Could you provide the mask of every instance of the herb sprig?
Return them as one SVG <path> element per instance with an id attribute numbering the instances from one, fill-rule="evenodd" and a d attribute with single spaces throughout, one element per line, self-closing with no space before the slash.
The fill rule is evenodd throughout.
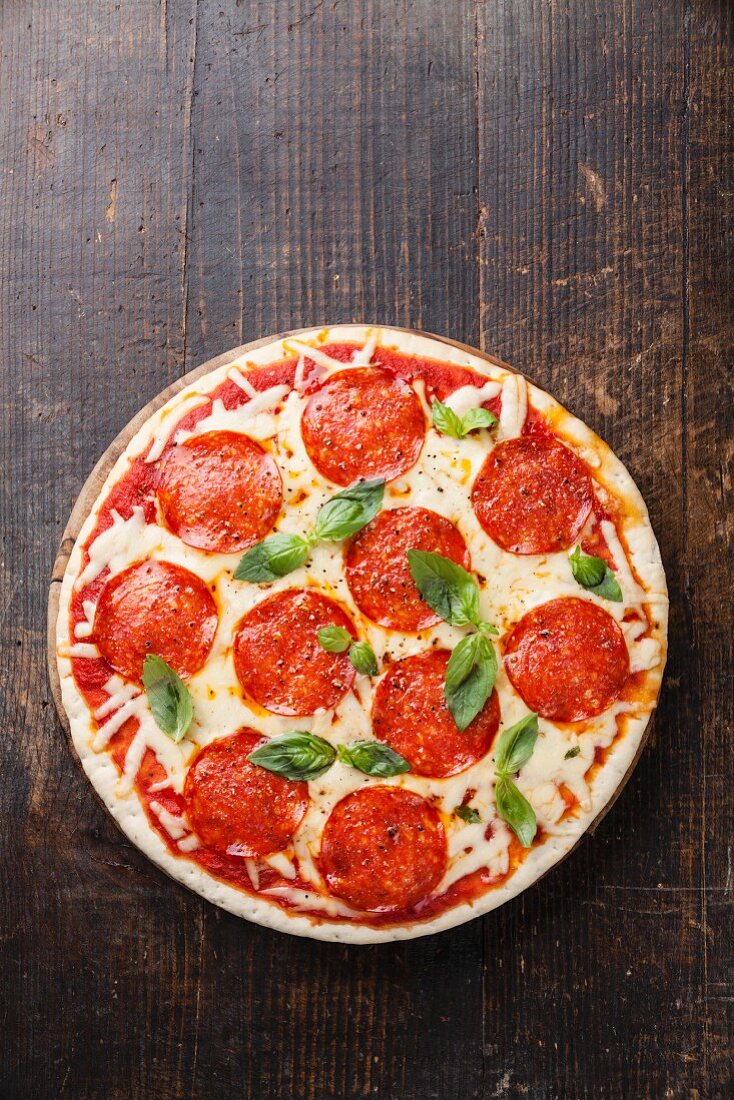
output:
<path id="1" fill-rule="evenodd" d="M 336 757 L 336 751 L 329 742 L 318 736 L 305 731 L 290 731 L 270 739 L 248 755 L 249 761 L 275 774 L 291 780 L 311 780 L 319 778 L 330 768 Z"/>
<path id="2" fill-rule="evenodd" d="M 379 672 L 377 659 L 373 649 L 366 641 L 355 641 L 345 628 L 334 625 L 328 625 L 318 630 L 317 635 L 318 642 L 325 651 L 333 653 L 341 653 L 348 651 L 349 660 L 357 672 L 364 675 L 373 676 Z"/>
<path id="3" fill-rule="evenodd" d="M 497 635 L 496 628 L 480 618 L 479 590 L 475 579 L 460 565 L 436 553 L 411 549 L 406 552 L 412 576 L 424 601 L 445 621 L 457 627 L 474 626 L 475 633 L 465 636 L 455 647 L 448 662 L 444 685 L 444 697 L 458 729 L 463 731 L 480 712 L 492 692 L 497 672 L 497 657 L 489 635 Z"/>
<path id="4" fill-rule="evenodd" d="M 465 822 L 469 824 L 476 824 L 481 823 L 481 817 L 477 810 L 468 803 L 463 803 L 455 808 L 453 812 L 458 817 Z"/>
<path id="5" fill-rule="evenodd" d="M 495 796 L 498 813 L 514 832 L 523 847 L 530 848 L 537 831 L 537 819 L 532 806 L 519 789 L 512 778 L 532 755 L 538 735 L 538 715 L 530 712 L 514 725 L 504 730 L 498 740 L 495 758 L 495 773 L 497 777 Z"/>
<path id="6" fill-rule="evenodd" d="M 434 398 L 431 407 L 431 415 L 434 426 L 440 433 L 458 439 L 462 439 L 471 432 L 481 428 L 493 428 L 498 422 L 497 417 L 489 410 L 482 407 L 471 408 L 462 416 L 449 406 Z"/>
<path id="7" fill-rule="evenodd" d="M 176 743 L 180 742 L 186 734 L 193 718 L 193 703 L 188 689 L 176 672 L 159 656 L 150 653 L 145 656 L 143 667 L 142 680 L 154 720 L 160 729 Z"/>
<path id="8" fill-rule="evenodd" d="M 340 762 L 370 776 L 386 778 L 401 774 L 411 770 L 408 761 L 388 746 L 376 741 L 360 741 L 334 746 L 324 739 L 306 731 L 291 731 L 272 738 L 249 754 L 248 759 L 258 766 L 288 779 L 305 781 L 319 778 L 330 768 L 338 757 Z"/>
<path id="9" fill-rule="evenodd" d="M 382 478 L 358 482 L 334 495 L 320 508 L 314 529 L 304 535 L 281 533 L 269 536 L 246 551 L 240 560 L 234 572 L 235 579 L 258 583 L 268 583 L 293 571 L 305 564 L 313 544 L 322 541 L 341 541 L 356 533 L 374 518 L 382 504 L 385 482 Z"/>
<path id="10" fill-rule="evenodd" d="M 347 745 L 337 745 L 337 756 L 341 762 L 371 776 L 385 778 L 408 772 L 410 768 L 408 761 L 388 746 L 376 741 L 357 741 Z"/>
<path id="11" fill-rule="evenodd" d="M 582 587 L 604 599 L 616 602 L 623 602 L 623 594 L 614 573 L 604 559 L 583 553 L 579 545 L 569 556 L 569 560 L 574 578 Z"/>

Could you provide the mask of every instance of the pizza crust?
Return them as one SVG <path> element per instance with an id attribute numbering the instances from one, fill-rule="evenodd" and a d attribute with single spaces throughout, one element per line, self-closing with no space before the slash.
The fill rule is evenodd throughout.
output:
<path id="1" fill-rule="evenodd" d="M 73 512 L 66 535 L 77 538 L 67 562 L 62 549 L 58 564 L 65 565 L 60 594 L 57 583 L 53 585 L 50 612 L 52 682 L 58 680 L 62 719 L 67 717 L 72 741 L 87 776 L 121 829 L 138 848 L 173 878 L 232 913 L 280 931 L 319 939 L 355 943 L 369 943 L 412 938 L 444 930 L 496 908 L 532 884 L 573 849 L 585 831 L 597 824 L 623 786 L 641 750 L 651 713 L 625 716 L 624 735 L 616 738 L 604 765 L 593 782 L 589 808 L 574 819 L 574 828 L 567 835 L 551 836 L 532 850 L 511 877 L 473 902 L 450 909 L 429 922 L 380 928 L 295 914 L 213 878 L 193 861 L 173 855 L 150 825 L 142 802 L 133 789 L 121 798 L 118 787 L 119 773 L 108 754 L 91 750 L 88 708 L 73 680 L 68 647 L 77 641 L 69 636 L 70 606 L 73 585 L 82 565 L 82 547 L 94 527 L 99 506 L 128 466 L 129 457 L 143 453 L 157 433 L 166 437 L 175 414 L 192 405 L 198 393 L 211 391 L 239 366 L 266 365 L 298 352 L 298 345 L 371 341 L 377 331 L 371 327 L 350 325 L 326 329 L 305 330 L 238 349 L 194 371 L 175 385 L 172 396 L 162 395 L 141 412 L 116 441 L 96 469 Z M 528 395 L 554 426 L 592 466 L 595 479 L 623 504 L 625 513 L 622 534 L 629 562 L 655 616 L 653 636 L 659 647 L 660 661 L 645 673 L 644 695 L 652 711 L 659 690 L 665 662 L 668 600 L 664 572 L 645 504 L 631 476 L 617 457 L 589 428 L 559 405 L 553 398 L 528 382 Z M 498 361 L 442 339 L 405 330 L 380 328 L 380 346 L 469 368 L 496 380 L 512 369 Z M 86 518 L 77 533 L 73 530 L 82 514 Z M 109 470 L 102 486 L 98 485 L 105 467 Z M 205 386 L 199 391 L 196 382 L 205 378 Z M 95 500 L 92 510 L 85 514 L 93 495 Z"/>

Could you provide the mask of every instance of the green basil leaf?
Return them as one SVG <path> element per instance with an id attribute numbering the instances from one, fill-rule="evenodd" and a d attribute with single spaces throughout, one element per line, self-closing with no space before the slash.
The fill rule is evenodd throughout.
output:
<path id="1" fill-rule="evenodd" d="M 412 577 L 424 601 L 445 621 L 457 627 L 479 622 L 479 590 L 473 577 L 462 567 L 451 560 L 433 552 L 409 549 L 407 555 Z"/>
<path id="2" fill-rule="evenodd" d="M 355 768 L 366 775 L 382 778 L 392 777 L 410 771 L 410 764 L 400 755 L 394 751 L 388 746 L 376 741 L 357 741 L 350 744 L 337 746 L 338 756 L 341 762 Z"/>
<path id="3" fill-rule="evenodd" d="M 319 629 L 317 633 L 317 639 L 322 648 L 328 652 L 335 653 L 341 653 L 347 650 L 353 641 L 352 636 L 347 629 L 334 625 L 329 625 Z"/>
<path id="4" fill-rule="evenodd" d="M 331 541 L 338 541 L 349 537 L 357 532 L 373 519 L 382 504 L 385 482 L 383 478 L 364 481 L 360 481 L 335 495 L 320 508 L 314 533 L 316 538 Z"/>
<path id="5" fill-rule="evenodd" d="M 462 439 L 471 432 L 480 428 L 491 428 L 498 423 L 497 418 L 490 410 L 480 407 L 469 409 L 463 416 L 459 416 L 449 405 L 444 404 L 434 397 L 431 408 L 431 412 L 433 423 L 437 430 L 443 434 L 458 439 Z"/>
<path id="6" fill-rule="evenodd" d="M 452 690 L 460 686 L 469 677 L 478 658 L 477 647 L 480 643 L 478 634 L 471 634 L 461 639 L 453 649 L 447 666 L 445 678 L 445 688 Z"/>
<path id="7" fill-rule="evenodd" d="M 498 740 L 495 756 L 495 763 L 496 771 L 501 774 L 515 774 L 530 758 L 534 749 L 538 734 L 538 715 L 531 712 L 523 717 L 520 721 L 503 731 Z"/>
<path id="8" fill-rule="evenodd" d="M 458 729 L 464 731 L 483 708 L 494 686 L 497 668 L 496 654 L 492 644 L 483 634 L 473 634 L 462 639 L 453 650 L 447 666 L 444 688 L 444 697 Z"/>
<path id="9" fill-rule="evenodd" d="M 462 437 L 479 428 L 493 428 L 498 422 L 497 417 L 489 410 L 482 407 L 477 407 L 468 410 L 461 420 L 461 427 Z"/>
<path id="10" fill-rule="evenodd" d="M 336 757 L 336 752 L 332 745 L 322 738 L 304 731 L 292 731 L 272 738 L 248 755 L 248 760 L 253 763 L 280 776 L 293 780 L 313 780 L 324 774 L 332 765 Z"/>
<path id="11" fill-rule="evenodd" d="M 566 760 L 575 758 L 580 754 L 581 750 L 579 745 L 575 745 L 566 752 L 564 756 Z"/>
<path id="12" fill-rule="evenodd" d="M 451 408 L 434 397 L 431 407 L 431 414 L 433 423 L 436 429 L 442 434 L 458 439 L 463 438 L 462 421 L 458 414 Z"/>
<path id="13" fill-rule="evenodd" d="M 623 602 L 623 594 L 613 571 L 606 565 L 605 573 L 601 583 L 588 590 L 602 598 L 615 602 Z"/>
<path id="14" fill-rule="evenodd" d="M 240 560 L 234 573 L 234 579 L 257 583 L 270 582 L 293 571 L 305 563 L 310 549 L 308 541 L 295 534 L 280 533 L 271 536 L 247 550 Z"/>
<path id="15" fill-rule="evenodd" d="M 481 818 L 478 812 L 468 804 L 462 804 L 454 809 L 454 814 L 465 822 L 472 824 L 481 823 Z"/>
<path id="16" fill-rule="evenodd" d="M 584 554 L 578 545 L 569 556 L 569 560 L 574 578 L 583 588 L 593 588 L 602 582 L 607 566 L 605 561 L 601 558 Z"/>
<path id="17" fill-rule="evenodd" d="M 144 687 L 154 720 L 160 729 L 176 743 L 180 742 L 187 732 L 193 717 L 193 704 L 188 690 L 178 674 L 161 658 L 153 654 L 148 654 L 145 658 L 142 677 Z"/>
<path id="18" fill-rule="evenodd" d="M 578 545 L 569 557 L 574 578 L 583 587 L 602 598 L 617 602 L 623 602 L 623 595 L 614 573 L 604 559 L 584 554 Z"/>
<path id="19" fill-rule="evenodd" d="M 358 673 L 370 676 L 377 675 L 379 670 L 376 656 L 371 646 L 366 641 L 360 641 L 352 644 L 349 650 L 349 660 Z"/>
<path id="20" fill-rule="evenodd" d="M 512 780 L 504 776 L 498 780 L 495 790 L 495 794 L 497 809 L 500 816 L 509 826 L 515 834 L 523 847 L 530 848 L 537 831 L 537 821 L 535 813 L 531 805 Z"/>

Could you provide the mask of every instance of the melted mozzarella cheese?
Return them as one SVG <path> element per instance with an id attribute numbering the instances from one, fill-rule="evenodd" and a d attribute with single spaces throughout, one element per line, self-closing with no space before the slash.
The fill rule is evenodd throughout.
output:
<path id="1" fill-rule="evenodd" d="M 349 365 L 338 360 L 334 359 L 319 349 L 302 343 L 294 339 L 287 341 L 287 346 L 289 350 L 301 357 L 309 359 L 317 365 L 322 367 L 329 372 L 340 369 L 344 369 Z"/>
<path id="2" fill-rule="evenodd" d="M 466 414 L 470 409 L 478 407 L 496 396 L 502 391 L 501 383 L 491 380 L 480 387 L 468 385 L 461 387 L 448 396 L 445 403 L 460 417 Z"/>
<path id="3" fill-rule="evenodd" d="M 244 862 L 253 888 L 256 892 L 259 888 L 259 870 L 257 862 L 251 858 L 246 858 Z"/>
<path id="4" fill-rule="evenodd" d="M 183 816 L 173 814 L 155 800 L 151 800 L 150 804 L 150 808 L 156 815 L 162 826 L 173 840 L 180 840 L 189 832 L 187 824 Z"/>
<path id="5" fill-rule="evenodd" d="M 112 575 L 143 558 L 159 558 L 191 569 L 213 589 L 220 620 L 208 662 L 189 682 L 195 714 L 188 738 L 176 746 L 154 724 L 144 694 L 124 693 L 116 677 L 106 686 L 111 700 L 96 712 L 107 719 L 96 734 L 90 729 L 94 749 L 100 751 L 126 718 L 135 715 L 140 726 L 127 752 L 119 790 L 129 792 L 147 747 L 153 750 L 175 789 L 180 789 L 192 751 L 247 724 L 270 737 L 294 728 L 294 720 L 268 713 L 245 698 L 235 675 L 232 648 L 238 622 L 259 601 L 281 590 L 313 584 L 342 604 L 378 655 L 398 660 L 435 644 L 452 648 L 466 632 L 442 623 L 411 636 L 389 631 L 364 618 L 354 602 L 345 579 L 342 545 L 324 542 L 314 547 L 307 565 L 265 587 L 239 582 L 232 575 L 239 556 L 207 553 L 185 545 L 159 522 L 147 525 L 140 507 L 126 520 L 113 512 L 113 523 L 89 547 L 89 561 L 76 583 L 81 589 L 108 567 Z M 522 377 L 509 373 L 480 387 L 462 387 L 448 401 L 459 413 L 503 392 L 500 424 L 493 436 L 483 433 L 458 441 L 439 434 L 429 423 L 421 455 L 412 469 L 386 487 L 384 508 L 412 506 L 432 509 L 455 523 L 468 545 L 481 591 L 481 616 L 505 632 L 529 609 L 558 596 L 575 596 L 596 602 L 621 623 L 626 610 L 641 605 L 645 595 L 633 577 L 613 525 L 602 528 L 616 565 L 624 603 L 610 603 L 578 588 L 566 553 L 531 556 L 512 555 L 500 549 L 480 527 L 471 504 L 471 487 L 493 441 L 519 435 L 527 414 L 527 385 Z M 353 915 L 349 907 L 325 894 L 317 860 L 323 826 L 335 804 L 349 792 L 376 782 L 407 788 L 436 802 L 445 816 L 451 862 L 439 890 L 483 866 L 499 877 L 507 872 L 510 832 L 496 814 L 494 766 L 490 757 L 449 779 L 431 779 L 410 773 L 378 782 L 338 762 L 321 778 L 310 783 L 311 802 L 290 850 L 264 860 L 285 878 L 299 877 L 314 887 L 313 892 L 280 885 L 266 892 L 299 908 L 346 916 Z M 335 491 L 317 473 L 303 445 L 299 423 L 307 397 L 280 385 L 258 394 L 236 366 L 227 375 L 252 397 L 250 402 L 232 411 L 216 400 L 209 416 L 196 425 L 195 433 L 218 429 L 240 431 L 258 438 L 263 424 L 282 475 L 286 506 L 276 529 L 301 535 L 313 527 L 320 507 Z M 627 704 L 619 703 L 585 724 L 582 732 L 570 742 L 567 729 L 542 719 L 536 749 L 517 779 L 545 829 L 562 833 L 573 828 L 562 820 L 565 804 L 559 789 L 564 784 L 586 809 L 591 801 L 585 777 L 597 748 L 611 745 Z M 378 679 L 361 678 L 333 711 L 297 719 L 298 728 L 313 731 L 334 744 L 372 737 L 370 712 Z M 633 670 L 650 668 L 661 659 L 658 643 L 623 624 Z M 496 683 L 504 728 L 519 720 L 528 710 L 513 689 L 500 662 Z M 306 356 L 327 371 L 346 367 L 312 346 L 290 339 L 287 350 L 298 355 L 301 372 Z M 483 824 L 467 824 L 453 814 L 469 789 Z M 374 343 L 355 355 L 353 365 L 371 362 Z M 248 859 L 248 872 L 256 890 L 257 864 Z M 149 457 L 162 437 L 163 424 L 155 430 Z M 178 841 L 180 851 L 194 850 L 189 837 Z M 566 760 L 568 748 L 578 743 L 580 755 Z M 414 387 L 425 407 L 424 384 L 417 382 Z"/>
<path id="6" fill-rule="evenodd" d="M 525 380 L 521 375 L 509 374 L 504 381 L 502 392 L 502 401 L 499 422 L 498 439 L 509 439 L 520 435 L 526 419 L 527 409 L 527 385 Z"/>
<path id="7" fill-rule="evenodd" d="M 280 385 L 257 393 L 247 402 L 233 410 L 227 410 L 221 399 L 215 399 L 210 413 L 196 424 L 192 431 L 176 431 L 173 442 L 180 443 L 191 437 L 218 430 L 238 431 L 256 440 L 264 440 L 270 438 L 278 432 L 278 419 L 274 411 L 276 407 L 290 392 L 290 387 Z"/>
<path id="8" fill-rule="evenodd" d="M 160 417 L 160 421 L 152 437 L 151 444 L 145 459 L 146 463 L 151 463 L 159 459 L 173 430 L 173 425 L 181 420 L 185 415 L 208 401 L 208 397 L 204 394 L 194 393 L 183 398 L 174 407 L 164 410 Z"/>
<path id="9" fill-rule="evenodd" d="M 94 643 L 75 643 L 73 644 L 60 647 L 59 652 L 61 656 L 71 658 L 97 658 L 101 656 L 99 649 Z"/>
<path id="10" fill-rule="evenodd" d="M 103 686 L 108 695 L 107 701 L 94 712 L 95 718 L 98 720 L 108 715 L 139 695 L 140 689 L 135 685 L 126 681 L 114 674 Z"/>
<path id="11" fill-rule="evenodd" d="M 282 852 L 278 852 L 265 857 L 263 861 L 265 863 L 275 870 L 283 877 L 287 879 L 295 879 L 297 873 L 292 861 L 286 853 Z"/>
<path id="12" fill-rule="evenodd" d="M 645 600 L 645 594 L 634 579 L 626 556 L 621 545 L 615 526 L 608 520 L 602 520 L 600 526 L 605 540 L 612 556 L 616 570 L 616 578 L 623 592 L 625 604 L 641 608 Z"/>
<path id="13" fill-rule="evenodd" d="M 130 517 L 125 521 L 115 509 L 111 509 L 112 525 L 103 532 L 91 543 L 88 553 L 88 562 L 75 582 L 75 587 L 80 590 L 88 585 L 108 566 L 112 574 L 140 559 L 142 555 L 136 553 L 137 545 L 147 532 L 147 527 L 142 507 L 135 506 Z"/>
<path id="14" fill-rule="evenodd" d="M 379 329 L 373 329 L 370 333 L 362 348 L 357 350 L 353 353 L 351 362 L 353 366 L 366 366 L 370 364 L 378 342 L 380 334 Z"/>
<path id="15" fill-rule="evenodd" d="M 76 625 L 74 631 L 75 638 L 80 638 L 89 637 L 93 631 L 93 624 L 96 607 L 95 602 L 88 600 L 84 600 L 82 604 L 85 617 L 84 621 L 80 620 Z"/>
<path id="16" fill-rule="evenodd" d="M 120 705 L 114 712 L 101 726 L 93 742 L 93 747 L 98 751 L 105 748 L 112 737 L 129 718 L 139 718 L 147 712 L 147 702 L 137 694 Z M 110 701 L 95 712 L 95 717 L 98 721 L 107 713 L 112 701 Z"/>
<path id="17" fill-rule="evenodd" d="M 189 852 L 194 851 L 199 848 L 201 844 L 198 838 L 195 834 L 191 834 L 178 841 L 177 848 L 183 852 Z"/>

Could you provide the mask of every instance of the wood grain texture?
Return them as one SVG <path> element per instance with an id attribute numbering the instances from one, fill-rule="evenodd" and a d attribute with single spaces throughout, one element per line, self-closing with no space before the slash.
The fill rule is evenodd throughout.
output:
<path id="1" fill-rule="evenodd" d="M 0 627 L 1 1017 L 0 1094 L 4 1097 L 215 1097 L 413 1100 L 502 1096 L 554 1098 L 714 1098 L 731 1096 L 734 904 L 732 869 L 732 433 L 734 146 L 734 14 L 726 0 L 588 0 L 454 0 L 218 0 L 15 2 L 0 6 L 0 263 L 3 573 Z M 627 463 L 648 501 L 672 589 L 671 659 L 653 745 L 611 816 L 554 875 L 498 913 L 431 940 L 359 949 L 300 941 L 239 922 L 171 884 L 120 837 L 74 764 L 51 706 L 44 665 L 45 599 L 52 562 L 71 505 L 98 455 L 141 406 L 190 368 L 240 342 L 323 321 L 372 320 L 421 327 L 489 348 L 528 373 L 601 433 Z"/>

